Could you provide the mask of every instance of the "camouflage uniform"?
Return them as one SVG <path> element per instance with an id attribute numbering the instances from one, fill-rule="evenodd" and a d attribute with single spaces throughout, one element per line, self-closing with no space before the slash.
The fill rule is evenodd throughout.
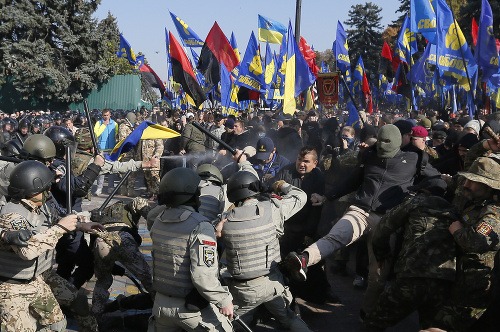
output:
<path id="1" fill-rule="evenodd" d="M 90 314 L 86 297 L 67 281 L 56 274 L 50 267 L 44 271 L 47 267 L 45 262 L 51 263 L 55 247 L 58 241 L 65 232 L 63 229 L 52 224 L 56 219 L 56 214 L 51 213 L 46 204 L 41 207 L 34 207 L 30 201 L 23 200 L 19 203 L 7 203 L 0 218 L 0 227 L 8 230 L 31 229 L 41 222 L 43 223 L 36 228 L 41 230 L 30 238 L 27 247 L 21 247 L 11 246 L 0 243 L 0 251 L 4 252 L 0 257 L 4 268 L 1 273 L 6 274 L 13 262 L 15 255 L 19 256 L 19 265 L 35 266 L 35 276 L 27 280 L 23 275 L 25 269 L 16 268 L 18 273 L 12 273 L 13 277 L 2 276 L 2 281 L 0 285 L 0 293 L 1 331 L 37 331 L 37 323 L 44 326 L 48 326 L 55 331 L 64 331 L 66 323 L 59 305 L 68 306 L 74 313 L 80 325 L 82 331 L 98 331 L 96 320 Z M 39 268 L 43 271 L 40 275 L 36 273 Z M 25 215 L 31 216 L 33 220 L 26 219 Z M 2 260 L 10 256 L 7 262 Z"/>
<path id="2" fill-rule="evenodd" d="M 134 193 L 135 187 L 135 181 L 136 177 L 135 174 L 131 174 L 127 180 L 120 189 L 120 193 L 127 196 L 132 197 L 134 196 L 135 192 Z M 133 130 L 133 127 L 126 121 L 119 125 L 118 132 L 118 142 L 128 137 Z M 134 159 L 135 149 L 134 149 L 126 153 L 121 156 L 121 161 L 125 162 Z"/>
<path id="3" fill-rule="evenodd" d="M 150 268 L 143 255 L 139 250 L 141 240 L 137 230 L 137 224 L 141 216 L 146 217 L 149 210 L 148 201 L 142 198 L 136 198 L 128 203 L 118 202 L 105 209 L 104 214 L 100 221 L 106 229 L 106 233 L 100 233 L 95 245 L 94 251 L 96 284 L 93 292 L 92 309 L 93 314 L 98 315 L 102 314 L 109 297 L 109 289 L 113 283 L 112 268 L 117 260 L 134 275 L 138 277 L 145 289 L 154 297 L 154 291 L 152 288 L 152 277 Z"/>
<path id="4" fill-rule="evenodd" d="M 496 284 L 494 276 L 495 256 L 500 248 L 498 237 L 500 233 L 500 207 L 498 202 L 486 201 L 479 204 L 475 204 L 465 209 L 462 215 L 462 221 L 464 228 L 455 232 L 453 236 L 459 247 L 459 253 L 457 259 L 457 276 L 450 301 L 436 314 L 437 326 L 450 331 L 467 331 L 469 327 L 477 321 L 486 310 L 493 296 L 493 291 Z"/>
<path id="5" fill-rule="evenodd" d="M 430 147 L 426 145 L 424 149 L 424 153 L 425 151 L 429 156 L 431 160 L 438 159 L 439 157 L 437 151 Z"/>
<path id="6" fill-rule="evenodd" d="M 469 202 L 462 211 L 460 221 L 463 227 L 454 231 L 453 236 L 459 248 L 457 258 L 457 274 L 451 297 L 444 307 L 436 314 L 437 327 L 452 331 L 466 331 L 483 315 L 493 298 L 495 289 L 498 285 L 495 274 L 495 258 L 500 248 L 499 236 L 500 232 L 500 203 L 492 197 L 496 193 L 492 193 L 491 197 Z M 482 183 L 495 190 L 497 195 L 500 188 L 500 162 L 493 158 L 480 157 L 474 162 L 468 172 L 458 173 L 470 181 Z"/>
<path id="7" fill-rule="evenodd" d="M 136 155 L 137 160 L 149 161 L 153 156 L 158 158 L 162 155 L 164 147 L 163 140 L 157 139 L 152 140 L 148 139 L 149 140 L 141 140 L 139 143 Z M 157 168 L 152 168 L 144 171 L 144 176 L 146 181 L 147 189 L 150 194 L 157 195 L 158 193 L 160 178 L 159 171 L 159 167 Z"/>
<path id="8" fill-rule="evenodd" d="M 448 227 L 456 218 L 453 206 L 446 200 L 438 196 L 422 194 L 416 196 L 412 196 L 401 204 L 386 213 L 374 230 L 372 240 L 373 250 L 378 262 L 385 261 L 386 265 L 391 254 L 390 236 L 402 227 L 403 232 L 403 243 L 394 267 L 396 278 L 393 284 L 381 294 L 373 310 L 366 315 L 365 324 L 382 328 L 386 328 L 394 325 L 415 310 L 419 312 L 420 323 L 423 328 L 432 327 L 432 320 L 439 307 L 450 294 L 451 284 L 455 277 L 456 264 L 455 259 L 455 245 L 452 235 L 448 232 Z"/>

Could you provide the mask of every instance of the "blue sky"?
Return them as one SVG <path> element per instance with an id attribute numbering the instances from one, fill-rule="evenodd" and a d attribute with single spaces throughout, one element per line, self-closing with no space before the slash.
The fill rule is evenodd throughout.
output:
<path id="1" fill-rule="evenodd" d="M 216 20 L 228 38 L 234 32 L 240 52 L 244 53 L 252 30 L 257 34 L 257 21 L 258 13 L 287 25 L 290 18 L 295 23 L 295 0 L 189 0 L 179 1 L 143 0 L 139 1 L 121 0 L 102 0 L 95 17 L 101 20 L 107 16 L 108 10 L 117 19 L 118 27 L 130 44 L 135 52 L 143 52 L 152 67 L 162 79 L 166 78 L 167 67 L 166 62 L 164 28 L 172 30 L 177 39 L 178 35 L 169 14 L 169 10 L 185 21 L 203 40 Z M 352 5 L 365 3 L 365 1 L 335 0 L 302 0 L 301 34 L 316 51 L 323 51 L 331 47 L 335 37 L 337 20 L 344 22 Z M 382 8 L 382 23 L 384 27 L 400 15 L 395 13 L 400 4 L 400 0 L 372 0 L 372 2 Z"/>

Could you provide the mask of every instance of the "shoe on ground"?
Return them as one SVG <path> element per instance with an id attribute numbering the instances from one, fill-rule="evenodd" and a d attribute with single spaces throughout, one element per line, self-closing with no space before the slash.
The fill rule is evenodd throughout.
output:
<path id="1" fill-rule="evenodd" d="M 292 279 L 296 281 L 302 282 L 306 281 L 307 277 L 306 275 L 307 271 L 307 263 L 305 257 L 294 252 L 290 252 L 284 259 L 284 265 L 285 269 L 289 272 Z"/>
<path id="2" fill-rule="evenodd" d="M 365 288 L 366 286 L 366 281 L 364 277 L 357 275 L 356 275 L 353 281 L 353 286 L 356 288 Z"/>
<path id="3" fill-rule="evenodd" d="M 102 196 L 102 191 L 95 191 L 93 195 L 97 197 Z"/>

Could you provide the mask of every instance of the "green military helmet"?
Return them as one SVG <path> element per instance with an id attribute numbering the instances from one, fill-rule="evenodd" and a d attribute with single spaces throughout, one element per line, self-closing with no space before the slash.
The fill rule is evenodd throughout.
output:
<path id="1" fill-rule="evenodd" d="M 159 188 L 158 203 L 161 205 L 166 205 L 171 207 L 175 207 L 187 202 L 192 199 L 194 195 L 198 193 L 198 187 L 201 180 L 200 176 L 194 171 L 188 168 L 179 167 L 171 170 L 164 175 L 160 182 Z"/>
<path id="2" fill-rule="evenodd" d="M 244 200 L 244 199 L 255 196 L 262 191 L 262 186 L 258 177 L 252 173 L 247 171 L 238 171 L 229 178 L 227 182 L 227 192 L 228 200 L 232 203 Z"/>
<path id="3" fill-rule="evenodd" d="M 49 160 L 55 158 L 56 154 L 56 149 L 55 145 L 51 139 L 41 134 L 34 134 L 26 139 L 23 146 L 23 150 L 27 153 L 29 159 L 44 160 L 42 161 Z"/>
<path id="4" fill-rule="evenodd" d="M 130 123 L 133 127 L 134 126 L 137 119 L 137 116 L 132 112 L 128 112 L 125 117 Z"/>
<path id="5" fill-rule="evenodd" d="M 88 150 L 92 148 L 93 146 L 91 134 L 89 129 L 84 127 L 77 130 L 74 137 L 77 144 L 77 148 L 83 150 Z"/>
<path id="6" fill-rule="evenodd" d="M 26 198 L 45 191 L 51 187 L 55 174 L 49 168 L 39 161 L 31 160 L 20 162 L 14 169 L 13 169 L 9 179 L 8 191 L 8 195 L 13 198 L 21 199 Z"/>
<path id="7" fill-rule="evenodd" d="M 197 174 L 204 180 L 216 182 L 219 184 L 223 184 L 223 177 L 219 169 L 215 166 L 211 164 L 202 164 L 197 167 Z"/>

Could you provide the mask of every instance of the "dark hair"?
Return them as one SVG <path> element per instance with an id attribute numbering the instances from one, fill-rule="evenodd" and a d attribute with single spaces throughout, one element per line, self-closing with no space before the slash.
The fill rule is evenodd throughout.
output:
<path id="1" fill-rule="evenodd" d="M 298 157 L 304 158 L 303 157 L 308 154 L 312 154 L 314 155 L 316 160 L 318 159 L 318 154 L 316 148 L 312 146 L 305 146 L 301 148 L 298 154 Z"/>

